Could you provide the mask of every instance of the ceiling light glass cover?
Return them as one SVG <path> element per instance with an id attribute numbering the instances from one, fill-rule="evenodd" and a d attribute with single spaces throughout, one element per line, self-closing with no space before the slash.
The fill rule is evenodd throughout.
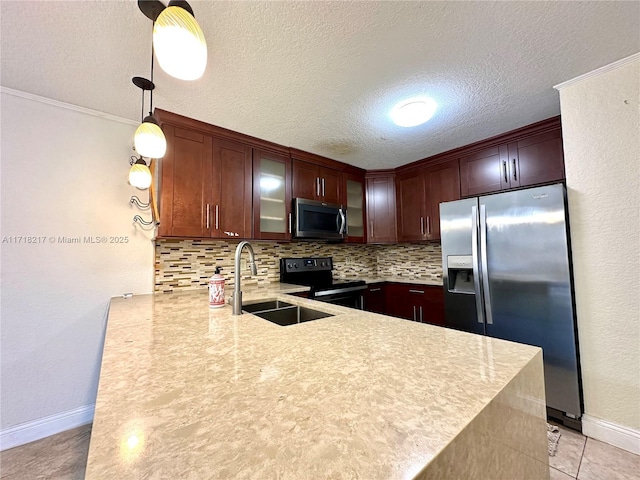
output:
<path id="1" fill-rule="evenodd" d="M 183 80 L 194 80 L 200 78 L 204 73 L 207 62 L 207 45 L 202 30 L 193 16 L 186 10 L 178 6 L 167 6 L 157 18 L 153 30 L 153 44 L 156 56 L 161 67 L 165 72 L 174 77 Z"/>
<path id="2" fill-rule="evenodd" d="M 144 161 L 140 158 L 133 164 L 130 170 L 129 175 L 129 183 L 136 188 L 144 190 L 150 187 L 152 182 L 152 176 L 150 170 Z"/>
<path id="3" fill-rule="evenodd" d="M 135 149 L 138 154 L 145 157 L 158 159 L 165 155 L 167 146 L 166 139 L 155 118 L 151 116 L 146 116 L 142 124 L 137 129 L 135 133 L 134 140 Z"/>
<path id="4" fill-rule="evenodd" d="M 398 103 L 390 112 L 390 117 L 398 126 L 407 127 L 413 127 L 424 123 L 431 119 L 437 108 L 437 104 L 433 99 L 426 97 L 416 97 Z"/>

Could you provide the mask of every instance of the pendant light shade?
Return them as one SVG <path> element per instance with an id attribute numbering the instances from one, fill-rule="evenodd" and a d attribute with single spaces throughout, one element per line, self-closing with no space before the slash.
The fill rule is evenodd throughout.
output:
<path id="1" fill-rule="evenodd" d="M 138 154 L 145 157 L 159 159 L 165 155 L 167 146 L 166 139 L 155 118 L 151 116 L 146 116 L 141 124 L 137 129 L 135 133 L 134 140 L 135 149 Z"/>
<path id="2" fill-rule="evenodd" d="M 129 183 L 133 186 L 139 189 L 147 189 L 151 186 L 152 180 L 152 176 L 150 170 L 144 161 L 140 157 L 136 162 L 132 164 L 129 174 Z"/>
<path id="3" fill-rule="evenodd" d="M 207 59 L 207 45 L 202 30 L 193 16 L 185 9 L 179 6 L 174 6 L 170 4 L 157 17 L 153 30 L 153 45 L 157 59 L 162 69 L 171 76 L 183 80 L 195 80 L 202 76 L 206 67 Z"/>

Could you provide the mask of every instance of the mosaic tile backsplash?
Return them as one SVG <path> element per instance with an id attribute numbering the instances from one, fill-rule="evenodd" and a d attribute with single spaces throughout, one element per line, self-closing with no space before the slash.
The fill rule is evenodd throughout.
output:
<path id="1" fill-rule="evenodd" d="M 279 261 L 280 257 L 332 256 L 334 264 L 334 276 L 354 278 L 372 276 L 398 276 L 406 278 L 431 278 L 441 280 L 442 276 L 440 245 L 379 245 L 331 244 L 316 242 L 298 242 L 284 243 L 255 241 L 251 243 L 255 253 L 258 271 L 258 276 L 251 276 L 246 264 L 249 255 L 244 251 L 242 258 L 243 284 L 260 284 L 279 281 Z M 221 267 L 228 286 L 233 285 L 234 267 L 234 256 L 238 241 L 194 240 L 157 240 L 155 252 L 155 292 L 169 292 L 179 289 L 190 289 L 206 287 L 217 266 Z"/>

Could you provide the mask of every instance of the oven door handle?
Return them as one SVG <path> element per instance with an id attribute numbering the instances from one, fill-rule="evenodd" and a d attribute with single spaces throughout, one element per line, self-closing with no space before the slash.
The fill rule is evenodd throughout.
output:
<path id="1" fill-rule="evenodd" d="M 324 290 L 319 292 L 315 292 L 314 295 L 315 298 L 344 293 L 351 292 L 366 290 L 367 286 L 363 284 L 362 286 L 358 286 L 343 288 L 339 288 L 331 290 Z"/>

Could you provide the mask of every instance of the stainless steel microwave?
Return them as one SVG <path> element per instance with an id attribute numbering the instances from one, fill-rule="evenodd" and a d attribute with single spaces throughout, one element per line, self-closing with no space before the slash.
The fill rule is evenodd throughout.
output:
<path id="1" fill-rule="evenodd" d="M 294 226 L 293 233 L 294 238 L 311 239 L 338 240 L 344 239 L 347 229 L 346 209 L 343 209 L 341 205 L 327 203 L 306 199 L 296 198 L 293 202 L 293 222 Z"/>

